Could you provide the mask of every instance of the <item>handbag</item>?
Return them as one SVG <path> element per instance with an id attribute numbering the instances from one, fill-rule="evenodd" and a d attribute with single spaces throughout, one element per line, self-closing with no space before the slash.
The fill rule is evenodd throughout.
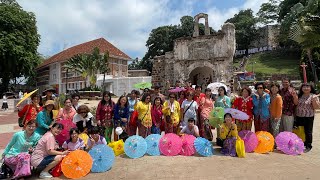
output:
<path id="1" fill-rule="evenodd" d="M 211 126 L 210 126 L 208 121 L 210 120 L 206 119 L 205 121 L 204 128 L 205 134 L 209 141 L 212 141 L 213 137 L 212 131 L 211 130 Z"/>
<path id="2" fill-rule="evenodd" d="M 293 133 L 295 133 L 298 137 L 302 139 L 303 142 L 305 142 L 305 133 L 304 126 L 295 126 L 293 129 Z"/>
<path id="3" fill-rule="evenodd" d="M 62 161 L 61 161 L 52 169 L 51 174 L 53 177 L 58 177 L 62 175 L 62 171 L 61 166 Z"/>
<path id="4" fill-rule="evenodd" d="M 23 116 L 18 118 L 18 123 L 19 127 L 24 127 L 26 116 L 30 108 L 30 106 L 29 104 L 26 112 L 25 112 Z"/>
<path id="5" fill-rule="evenodd" d="M 245 156 L 245 145 L 243 140 L 238 136 L 236 142 L 235 146 L 236 150 L 236 152 L 239 158 L 244 158 Z"/>
<path id="6" fill-rule="evenodd" d="M 129 125 L 133 127 L 136 127 L 137 125 L 138 115 L 138 111 L 134 110 L 131 115 L 130 118 Z"/>

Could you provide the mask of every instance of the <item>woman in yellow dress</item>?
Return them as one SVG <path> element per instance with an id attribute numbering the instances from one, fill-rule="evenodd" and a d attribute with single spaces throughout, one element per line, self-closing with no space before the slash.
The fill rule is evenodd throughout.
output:
<path id="1" fill-rule="evenodd" d="M 224 121 L 225 121 L 221 126 L 220 137 L 223 141 L 223 146 L 221 150 L 221 153 L 225 155 L 233 156 L 234 158 L 237 154 L 236 153 L 235 145 L 236 141 L 238 135 L 237 126 L 232 119 L 232 115 L 230 113 L 226 113 L 224 116 Z"/>
<path id="2" fill-rule="evenodd" d="M 177 100 L 176 102 L 176 94 L 174 93 L 170 93 L 169 96 L 169 100 L 164 103 L 162 111 L 165 118 L 165 133 L 178 133 L 179 124 L 180 122 L 180 104 Z"/>
<path id="3" fill-rule="evenodd" d="M 151 101 L 150 103 L 151 97 L 149 93 L 144 93 L 140 101 L 136 104 L 134 108 L 138 113 L 138 123 L 137 121 L 138 127 L 138 132 L 139 136 L 141 136 L 145 138 L 147 136 L 151 133 L 152 122 L 151 109 Z"/>

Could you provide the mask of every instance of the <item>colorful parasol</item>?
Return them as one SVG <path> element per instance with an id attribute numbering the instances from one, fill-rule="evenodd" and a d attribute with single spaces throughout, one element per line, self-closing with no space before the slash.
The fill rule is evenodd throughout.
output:
<path id="1" fill-rule="evenodd" d="M 248 120 L 249 118 L 249 116 L 245 113 L 239 110 L 232 108 L 228 108 L 224 109 L 225 114 L 226 113 L 230 113 L 232 116 L 232 118 L 234 118 L 238 120 Z"/>
<path id="2" fill-rule="evenodd" d="M 210 83 L 207 87 L 207 88 L 211 89 L 212 94 L 218 94 L 218 91 L 219 87 L 224 86 L 227 91 L 227 86 L 225 84 L 218 82 L 214 82 L 216 83 Z"/>
<path id="3" fill-rule="evenodd" d="M 64 127 L 60 134 L 56 136 L 56 140 L 58 141 L 59 146 L 62 146 L 63 143 L 70 138 L 69 132 L 71 128 L 75 128 L 76 126 L 72 121 L 68 120 L 62 120 L 58 122 L 61 123 Z"/>
<path id="4" fill-rule="evenodd" d="M 303 153 L 304 148 L 304 144 L 301 138 L 300 138 L 295 134 L 291 132 L 280 132 L 282 133 L 278 134 L 275 140 L 277 147 L 278 150 L 280 150 L 286 154 L 291 155 L 298 155 Z"/>
<path id="5" fill-rule="evenodd" d="M 245 146 L 245 151 L 248 152 L 253 152 L 258 145 L 258 139 L 256 135 L 256 134 L 251 131 L 245 130 L 241 131 L 238 134 L 244 142 Z"/>
<path id="6" fill-rule="evenodd" d="M 37 89 L 25 95 L 24 96 L 17 104 L 16 106 L 20 105 L 21 103 L 27 99 L 33 94 L 39 90 Z"/>
<path id="7" fill-rule="evenodd" d="M 166 156 L 174 156 L 178 155 L 181 151 L 182 147 L 182 142 L 179 136 L 175 134 L 171 133 L 167 133 L 169 134 L 165 134 L 160 140 L 159 145 L 160 152 Z"/>
<path id="8" fill-rule="evenodd" d="M 150 89 L 152 85 L 150 82 L 143 82 L 135 84 L 134 83 L 134 88 L 141 89 L 149 88 Z"/>
<path id="9" fill-rule="evenodd" d="M 181 136 L 182 144 L 182 149 L 180 153 L 180 154 L 185 156 L 189 156 L 193 155 L 196 151 L 194 146 L 194 142 L 196 138 L 196 137 L 192 135 L 185 134 Z"/>
<path id="10" fill-rule="evenodd" d="M 112 148 L 114 152 L 115 156 L 116 156 L 120 155 L 124 153 L 124 143 L 122 139 L 117 141 L 114 142 L 114 141 L 108 144 L 108 146 Z"/>
<path id="11" fill-rule="evenodd" d="M 159 156 L 160 154 L 159 146 L 159 142 L 161 137 L 161 135 L 157 134 L 150 134 L 150 135 L 146 137 L 147 147 L 147 154 L 151 155 L 152 156 Z"/>
<path id="12" fill-rule="evenodd" d="M 176 93 L 187 90 L 182 87 L 175 87 L 174 89 L 170 89 L 169 92 L 172 93 Z"/>
<path id="13" fill-rule="evenodd" d="M 206 139 L 201 137 L 197 137 L 199 138 L 196 138 L 194 142 L 194 146 L 198 154 L 203 155 L 201 156 L 206 156 L 206 157 L 214 155 L 213 154 L 213 150 L 212 143 Z"/>
<path id="14" fill-rule="evenodd" d="M 146 140 L 142 137 L 137 135 L 136 135 L 129 137 L 125 142 L 124 149 L 125 153 L 128 157 L 133 158 L 133 159 L 142 157 L 146 152 L 147 150 L 147 144 Z"/>
<path id="15" fill-rule="evenodd" d="M 274 140 L 273 136 L 269 132 L 263 131 L 258 131 L 256 133 L 258 140 L 258 145 L 254 151 L 254 152 L 264 154 L 262 153 L 267 153 L 273 151 L 274 147 Z"/>
<path id="16" fill-rule="evenodd" d="M 103 144 L 101 144 L 94 146 L 89 152 L 89 153 L 93 160 L 93 164 L 91 170 L 93 172 L 105 172 L 111 168 L 115 160 L 115 156 L 113 151 L 110 147 Z"/>
<path id="17" fill-rule="evenodd" d="M 83 177 L 87 175 L 89 173 L 93 163 L 93 161 L 91 157 L 87 152 L 80 150 L 75 150 L 67 155 L 62 161 L 61 168 L 64 175 L 68 178 L 74 179 Z"/>
<path id="18" fill-rule="evenodd" d="M 220 107 L 216 107 L 210 112 L 209 117 L 209 122 L 211 126 L 216 127 L 218 128 L 224 121 L 224 117 L 225 111 L 224 113 L 224 108 Z"/>

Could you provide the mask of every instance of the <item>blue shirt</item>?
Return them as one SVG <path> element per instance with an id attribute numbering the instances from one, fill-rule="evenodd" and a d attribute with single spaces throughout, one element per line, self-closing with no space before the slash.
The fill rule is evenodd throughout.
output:
<path id="1" fill-rule="evenodd" d="M 50 116 L 50 114 L 48 114 L 45 108 L 44 110 L 38 113 L 36 119 L 37 124 L 38 126 L 35 132 L 39 133 L 40 135 L 44 135 L 49 129 L 49 127 L 53 121 L 53 120 Z"/>
<path id="2" fill-rule="evenodd" d="M 28 138 L 25 131 L 19 131 L 21 132 L 16 132 L 13 136 L 11 140 L 6 147 L 4 151 L 4 153 L 6 156 L 7 157 L 15 156 L 23 152 L 28 152 L 28 149 L 32 147 L 35 147 L 38 141 L 41 137 L 38 133 L 35 132 L 29 137 Z"/>
<path id="3" fill-rule="evenodd" d="M 269 105 L 270 107 L 270 95 L 268 93 L 264 93 L 262 96 L 256 95 L 258 94 L 254 94 L 252 95 L 253 105 L 253 112 L 255 117 L 259 117 L 259 115 L 262 120 L 266 120 L 270 118 Z"/>

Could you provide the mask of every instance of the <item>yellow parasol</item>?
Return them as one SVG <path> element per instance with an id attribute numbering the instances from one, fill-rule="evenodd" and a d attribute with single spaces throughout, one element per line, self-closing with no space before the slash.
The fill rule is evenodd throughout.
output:
<path id="1" fill-rule="evenodd" d="M 33 94 L 39 90 L 37 89 L 25 95 L 24 96 L 17 104 L 16 106 L 18 106 L 20 104 L 28 98 Z"/>
<path id="2" fill-rule="evenodd" d="M 122 139 L 118 141 L 113 142 L 115 141 L 109 143 L 108 146 L 112 148 L 116 156 L 117 156 L 124 153 L 124 143 Z"/>

